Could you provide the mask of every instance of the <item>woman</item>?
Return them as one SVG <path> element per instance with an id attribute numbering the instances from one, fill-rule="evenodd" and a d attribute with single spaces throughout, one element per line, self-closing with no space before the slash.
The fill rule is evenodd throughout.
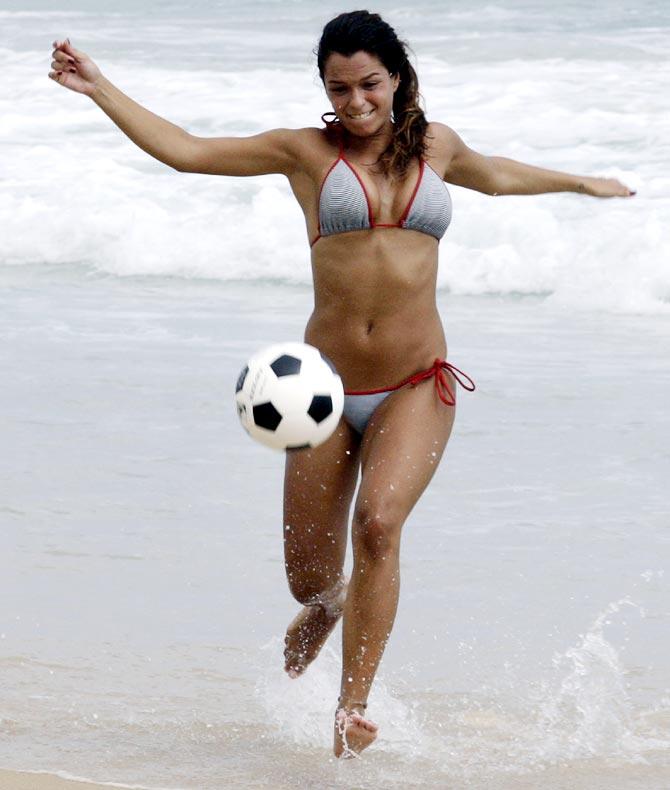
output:
<path id="1" fill-rule="evenodd" d="M 325 128 L 279 129 L 246 138 L 198 138 L 141 107 L 107 81 L 89 57 L 66 42 L 56 42 L 50 77 L 67 88 L 88 95 L 141 149 L 178 171 L 238 176 L 284 173 L 304 213 L 312 251 L 315 305 L 304 339 L 322 350 L 336 365 L 348 392 L 344 417 L 334 435 L 320 448 L 290 452 L 286 458 L 284 517 L 285 560 L 290 591 L 303 606 L 286 634 L 285 669 L 291 677 L 298 677 L 315 657 L 343 613 L 343 657 L 341 690 L 335 717 L 334 748 L 336 756 L 358 754 L 377 738 L 377 727 L 365 716 L 367 697 L 393 624 L 398 600 L 400 535 L 405 520 L 432 477 L 448 441 L 454 418 L 454 381 L 472 390 L 474 386 L 446 361 L 446 345 L 435 296 L 439 240 L 449 224 L 451 205 L 445 181 L 492 195 L 572 191 L 602 197 L 634 194 L 617 180 L 576 176 L 475 153 L 445 124 L 428 123 L 418 103 L 418 80 L 395 31 L 376 14 L 360 11 L 340 15 L 325 26 L 318 50 L 318 67 L 333 113 Z M 353 571 L 348 586 L 343 575 L 349 513 L 360 469 L 361 479 L 352 517 Z"/>

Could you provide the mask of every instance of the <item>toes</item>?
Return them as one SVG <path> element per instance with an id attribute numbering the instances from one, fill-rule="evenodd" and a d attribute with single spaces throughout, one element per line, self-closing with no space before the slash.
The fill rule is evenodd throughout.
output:
<path id="1" fill-rule="evenodd" d="M 351 723 L 367 731 L 373 733 L 378 731 L 378 725 L 371 721 L 366 719 L 358 713 L 352 712 L 350 715 L 349 720 Z"/>
<path id="2" fill-rule="evenodd" d="M 285 654 L 285 665 L 284 669 L 291 678 L 296 678 L 304 671 L 305 665 L 303 661 L 304 657 L 298 654 L 292 653 Z"/>

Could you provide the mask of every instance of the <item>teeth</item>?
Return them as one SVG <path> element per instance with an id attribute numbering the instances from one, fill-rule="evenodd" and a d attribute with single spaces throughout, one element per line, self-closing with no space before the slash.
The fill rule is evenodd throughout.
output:
<path id="1" fill-rule="evenodd" d="M 349 117 L 353 119 L 363 119 L 368 117 L 372 114 L 372 110 L 365 113 L 355 115 L 353 114 L 349 114 Z"/>

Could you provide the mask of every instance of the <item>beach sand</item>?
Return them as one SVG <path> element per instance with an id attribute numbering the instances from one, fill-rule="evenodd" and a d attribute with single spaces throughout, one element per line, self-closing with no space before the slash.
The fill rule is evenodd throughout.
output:
<path id="1" fill-rule="evenodd" d="M 51 773 L 38 773 L 4 770 L 0 768 L 0 790 L 97 790 L 110 787 L 129 788 L 134 786 L 121 784 L 105 783 L 101 784 L 75 779 L 66 779 Z"/>
<path id="2" fill-rule="evenodd" d="M 536 790 L 541 787 L 545 790 L 649 790 L 654 787 L 660 790 L 668 787 L 668 771 L 651 766 L 635 766 L 625 765 L 604 767 L 600 760 L 589 761 L 585 760 L 579 765 L 573 764 L 564 768 L 557 767 L 527 775 L 516 775 L 490 780 L 486 790 Z M 105 788 L 119 788 L 139 790 L 149 790 L 141 785 L 90 782 L 83 780 L 63 778 L 51 773 L 38 773 L 4 770 L 0 769 L 0 790 L 101 790 Z M 233 780 L 220 786 L 221 790 L 248 787 Z M 281 783 L 273 785 L 269 779 L 266 787 L 276 790 L 289 790 L 290 785 Z M 418 784 L 407 785 L 413 788 L 438 786 L 432 783 L 426 785 Z M 476 782 L 467 786 L 481 789 L 480 783 Z M 196 784 L 190 784 L 188 788 L 195 788 Z M 153 786 L 152 790 L 162 790 Z M 315 783 L 314 788 L 320 787 Z"/>

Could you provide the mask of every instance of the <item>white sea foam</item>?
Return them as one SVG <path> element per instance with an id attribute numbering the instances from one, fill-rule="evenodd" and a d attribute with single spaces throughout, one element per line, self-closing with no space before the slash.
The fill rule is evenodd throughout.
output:
<path id="1" fill-rule="evenodd" d="M 455 16 L 416 36 L 415 49 L 430 117 L 447 122 L 475 149 L 555 169 L 617 177 L 639 190 L 636 198 L 602 201 L 572 194 L 492 198 L 454 187 L 454 222 L 441 246 L 438 286 L 460 294 L 543 294 L 562 307 L 638 312 L 667 310 L 670 299 L 670 239 L 664 231 L 670 223 L 667 171 L 670 106 L 666 85 L 670 75 L 668 62 L 637 48 L 634 56 L 615 59 L 601 41 L 593 41 L 593 54 L 572 59 L 523 50 L 525 38 L 513 32 L 515 14 L 505 40 L 520 43 L 516 58 L 475 45 L 478 59 L 458 57 L 458 46 L 475 22 L 457 17 L 471 11 L 455 9 Z M 76 263 L 121 276 L 135 275 L 310 282 L 309 251 L 303 218 L 283 178 L 231 179 L 179 174 L 153 161 L 132 145 L 88 99 L 69 93 L 47 80 L 49 37 L 42 51 L 5 46 L 0 53 L 6 91 L 0 99 L 0 139 L 5 153 L 0 172 L 1 264 Z M 293 63 L 283 49 L 273 64 L 267 44 L 257 41 L 263 63 L 226 61 L 203 23 L 191 48 L 209 47 L 213 62 L 191 61 L 182 41 L 182 63 L 167 55 L 179 32 L 172 17 L 160 21 L 151 32 L 139 27 L 156 54 L 151 60 L 127 43 L 112 54 L 100 29 L 93 30 L 94 16 L 71 33 L 76 44 L 91 50 L 112 80 L 148 107 L 200 135 L 249 134 L 271 127 L 315 125 L 327 105 L 308 56 L 318 29 L 309 16 L 293 30 Z M 611 30 L 608 35 L 632 47 L 661 41 L 663 31 Z M 504 9 L 490 5 L 483 14 L 493 25 Z M 37 23 L 22 18 L 12 23 L 29 27 Z M 123 26 L 124 16 L 117 16 L 109 24 Z M 567 37 L 552 33 L 558 45 Z"/>

